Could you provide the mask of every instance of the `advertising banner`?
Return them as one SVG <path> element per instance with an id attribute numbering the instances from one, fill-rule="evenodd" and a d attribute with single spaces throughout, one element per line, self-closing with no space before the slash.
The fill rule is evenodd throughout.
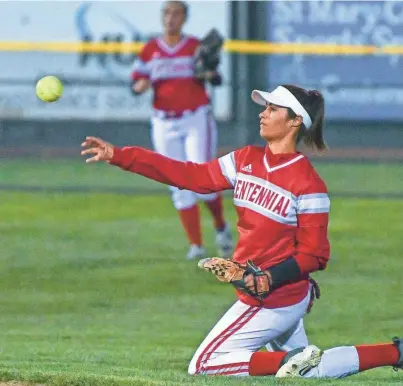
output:
<path id="1" fill-rule="evenodd" d="M 130 75 L 135 54 L 129 53 L 108 55 L 101 53 L 69 52 L 45 52 L 20 49 L 12 52 L 0 49 L 0 117 L 48 119 L 141 120 L 148 119 L 151 113 L 151 92 L 136 98 L 130 93 Z M 56 45 L 62 43 L 99 42 L 144 42 L 162 32 L 161 13 L 163 1 L 131 1 L 85 2 L 71 1 L 67 2 L 55 1 L 28 2 L 2 1 L 0 7 L 2 18 L 0 25 L 0 41 L 5 42 L 52 43 Z M 205 2 L 191 2 L 189 4 L 189 18 L 185 26 L 184 32 L 201 38 L 214 26 L 227 38 L 229 30 L 229 17 L 228 2 L 210 2 L 207 8 Z M 65 81 L 65 93 L 57 103 L 47 104 L 38 100 L 35 94 L 35 82 L 44 75 L 56 75 Z M 214 110 L 217 118 L 225 119 L 229 116 L 230 102 L 230 86 L 221 86 L 214 91 Z M 230 83 L 230 69 L 228 58 L 224 56 L 221 67 L 226 84 Z"/>
<path id="2" fill-rule="evenodd" d="M 297 84 L 307 87 L 318 88 L 324 93 L 327 109 L 326 114 L 327 118 L 354 120 L 403 120 L 403 55 L 383 55 L 345 55 L 333 56 L 297 55 L 270 55 L 268 67 L 270 88 L 280 84 Z M 403 46 L 403 2 L 399 1 L 273 1 L 268 4 L 268 21 L 267 40 L 277 42 L 330 43 L 348 45 Z"/>

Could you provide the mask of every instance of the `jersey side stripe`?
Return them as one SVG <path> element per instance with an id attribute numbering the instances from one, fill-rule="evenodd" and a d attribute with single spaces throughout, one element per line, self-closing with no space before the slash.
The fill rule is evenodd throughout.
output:
<path id="1" fill-rule="evenodd" d="M 135 60 L 133 67 L 133 71 L 136 72 L 149 75 L 150 74 L 150 70 L 148 65 L 140 59 L 139 58 Z"/>
<path id="2" fill-rule="evenodd" d="M 234 188 L 235 185 L 237 172 L 236 171 L 236 166 L 235 161 L 234 152 L 232 152 L 218 159 L 219 163 L 222 173 L 228 181 Z"/>
<path id="3" fill-rule="evenodd" d="M 323 193 L 313 194 L 302 195 L 298 197 L 297 204 L 297 214 L 320 213 L 328 213 L 330 210 L 330 200 L 327 194 Z"/>

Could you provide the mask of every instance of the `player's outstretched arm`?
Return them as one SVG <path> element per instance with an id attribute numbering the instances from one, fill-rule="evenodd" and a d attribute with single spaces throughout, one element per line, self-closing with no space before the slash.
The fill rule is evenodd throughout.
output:
<path id="1" fill-rule="evenodd" d="M 210 162 L 202 164 L 178 161 L 149 150 L 139 147 L 129 147 L 119 148 L 99 138 L 93 137 L 87 137 L 82 144 L 82 155 L 90 155 L 91 157 L 86 160 L 87 163 L 104 161 L 128 171 L 135 173 L 165 184 L 192 191 L 203 194 L 207 193 L 216 192 L 228 189 L 232 189 L 232 185 L 228 181 L 223 175 L 217 159 Z"/>

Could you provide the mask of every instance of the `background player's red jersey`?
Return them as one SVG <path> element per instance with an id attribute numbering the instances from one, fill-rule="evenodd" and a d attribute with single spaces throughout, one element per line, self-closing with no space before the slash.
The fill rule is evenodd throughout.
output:
<path id="1" fill-rule="evenodd" d="M 154 39 L 147 43 L 139 54 L 134 66 L 134 70 L 131 77 L 133 81 L 143 78 L 151 80 L 154 92 L 153 107 L 158 110 L 180 114 L 187 110 L 194 111 L 199 107 L 209 103 L 209 98 L 203 83 L 195 78 L 194 59 L 195 52 L 199 44 L 199 39 L 192 37 L 184 36 L 176 46 L 172 47 L 168 46 L 161 37 Z"/>

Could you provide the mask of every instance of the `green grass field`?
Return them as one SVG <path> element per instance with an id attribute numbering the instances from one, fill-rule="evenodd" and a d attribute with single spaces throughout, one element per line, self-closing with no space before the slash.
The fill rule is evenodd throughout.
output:
<path id="1" fill-rule="evenodd" d="M 61 188 L 72 188 L 76 189 L 89 188 L 99 190 L 106 189 L 110 191 L 117 190 L 137 193 L 153 193 L 158 192 L 166 193 L 167 188 L 163 185 L 132 174 L 125 173 L 114 167 L 105 168 L 104 164 L 97 164 L 85 165 L 82 159 L 58 159 L 54 160 L 44 159 L 29 159 L 15 160 L 3 159 L 0 165 L 0 188 L 14 187 L 51 189 L 56 187 Z M 379 196 L 400 195 L 403 199 L 403 165 L 398 163 L 394 164 L 381 163 L 375 164 L 318 163 L 316 167 L 326 181 L 330 192 L 334 195 L 362 195 Z"/>
<path id="2" fill-rule="evenodd" d="M 2 191 L 0 195 L 1 256 L 0 345 L 0 381 L 16 380 L 59 385 L 233 385 L 237 386 L 279 384 L 283 385 L 327 384 L 366 385 L 403 384 L 403 372 L 395 373 L 389 368 L 375 370 L 339 381 L 276 381 L 272 377 L 240 379 L 217 377 L 191 377 L 186 374 L 188 362 L 203 337 L 235 299 L 231 287 L 215 281 L 212 276 L 198 270 L 195 262 L 185 261 L 186 240 L 168 195 L 130 195 L 77 192 L 30 192 Z M 390 341 L 393 335 L 403 335 L 402 280 L 403 262 L 402 255 L 403 200 L 333 198 L 330 231 L 333 259 L 326 270 L 314 276 L 321 282 L 322 296 L 305 320 L 311 342 L 325 348 L 337 345 Z M 49 187 L 89 186 L 97 189 L 119 187 L 166 192 L 166 188 L 105 165 L 92 165 L 60 160 L 56 161 L 4 161 L 0 167 L 0 177 L 2 186 Z M 332 191 L 402 193 L 402 167 L 395 165 L 318 165 Z M 213 233 L 208 213 L 203 210 L 204 235 L 210 254 L 214 254 Z M 235 218 L 231 200 L 226 199 L 226 211 L 234 229 Z M 399 176 L 392 188 L 384 182 Z"/>

